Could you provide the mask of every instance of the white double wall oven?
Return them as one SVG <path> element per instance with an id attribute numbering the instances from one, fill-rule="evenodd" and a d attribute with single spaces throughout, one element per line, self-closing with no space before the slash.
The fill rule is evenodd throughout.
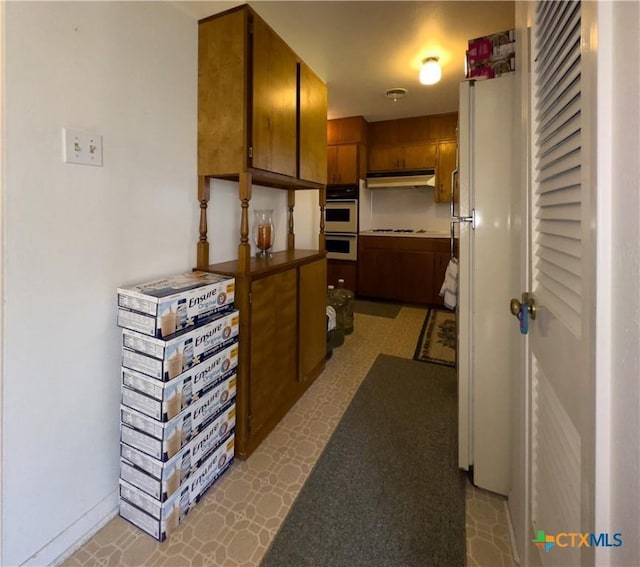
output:
<path id="1" fill-rule="evenodd" d="M 356 184 L 346 186 L 327 186 L 327 200 L 325 208 L 325 235 L 327 254 L 328 259 L 357 261 L 358 235 L 358 204 L 359 188 Z"/>

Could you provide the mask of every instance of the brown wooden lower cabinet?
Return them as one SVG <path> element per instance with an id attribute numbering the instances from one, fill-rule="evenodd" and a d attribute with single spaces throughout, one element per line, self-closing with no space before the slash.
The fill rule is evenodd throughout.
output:
<path id="1" fill-rule="evenodd" d="M 338 286 L 338 279 L 343 279 L 345 283 L 345 287 L 355 293 L 357 288 L 357 262 L 344 260 L 327 260 L 327 285 Z"/>
<path id="2" fill-rule="evenodd" d="M 443 304 L 439 294 L 450 255 L 450 241 L 445 238 L 367 236 L 360 235 L 358 255 L 358 295 L 375 299 L 381 299 L 419 305 Z"/>
<path id="3" fill-rule="evenodd" d="M 236 278 L 235 304 L 240 316 L 239 355 L 236 409 L 236 456 L 244 460 L 250 455 L 322 371 L 326 361 L 326 260 L 324 252 L 300 250 L 273 253 L 273 258 L 266 260 L 251 260 L 249 273 L 239 272 L 236 261 L 208 266 L 207 271 L 232 275 Z"/>

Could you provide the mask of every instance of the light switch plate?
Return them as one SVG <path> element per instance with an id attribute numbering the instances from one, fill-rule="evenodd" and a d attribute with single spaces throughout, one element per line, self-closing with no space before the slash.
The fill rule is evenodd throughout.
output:
<path id="1" fill-rule="evenodd" d="M 102 136 L 77 130 L 67 128 L 63 128 L 63 158 L 65 163 L 70 163 L 103 167 L 102 149 Z"/>

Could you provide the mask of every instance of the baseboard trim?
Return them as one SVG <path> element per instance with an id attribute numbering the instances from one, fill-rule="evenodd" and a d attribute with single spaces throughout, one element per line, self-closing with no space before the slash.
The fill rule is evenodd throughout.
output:
<path id="1" fill-rule="evenodd" d="M 25 561 L 22 565 L 35 567 L 45 565 L 58 566 L 79 549 L 118 513 L 118 492 L 114 491 L 96 505 Z"/>
<path id="2" fill-rule="evenodd" d="M 506 518 L 507 520 L 512 556 L 516 564 L 521 565 L 520 559 L 517 548 L 514 529 L 510 512 L 507 499 L 504 503 Z"/>

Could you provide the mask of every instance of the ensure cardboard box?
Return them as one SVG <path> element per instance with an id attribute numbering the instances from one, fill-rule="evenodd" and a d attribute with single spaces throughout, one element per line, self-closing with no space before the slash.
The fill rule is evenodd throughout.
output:
<path id="1" fill-rule="evenodd" d="M 190 509 L 197 504 L 204 493 L 231 464 L 234 454 L 234 436 L 232 435 L 226 443 L 222 445 L 209 457 L 202 464 L 187 482 L 177 491 L 163 503 L 124 481 L 120 479 L 120 515 L 160 541 L 164 541 L 186 517 Z"/>
<path id="2" fill-rule="evenodd" d="M 122 368 L 122 400 L 123 405 L 133 408 L 157 420 L 165 422 L 173 418 L 191 403 L 197 401 L 205 391 L 234 372 L 238 363 L 238 350 L 237 339 L 232 344 L 174 379 L 167 382 L 162 382 L 143 374 L 126 368 Z"/>
<path id="3" fill-rule="evenodd" d="M 171 380 L 234 342 L 239 333 L 239 319 L 238 310 L 222 315 L 207 323 L 186 332 L 179 333 L 167 340 L 150 337 L 128 329 L 123 329 L 123 366 L 163 381 Z"/>
<path id="4" fill-rule="evenodd" d="M 515 30 L 512 29 L 486 36 L 469 40 L 466 53 L 467 61 L 467 78 L 493 78 L 508 74 L 513 74 L 515 70 Z"/>
<path id="5" fill-rule="evenodd" d="M 235 280 L 231 277 L 203 272 L 190 272 L 118 289 L 118 325 L 148 335 L 160 338 L 169 336 L 183 329 L 196 325 L 216 313 L 232 310 L 234 301 Z"/>
<path id="6" fill-rule="evenodd" d="M 121 406 L 121 441 L 144 452 L 157 459 L 165 461 L 171 458 L 198 433 L 206 428 L 212 420 L 229 402 L 235 398 L 236 390 L 236 374 L 234 373 L 226 379 L 203 394 L 197 402 L 193 403 L 175 417 L 167 422 L 160 422 L 142 413 L 125 406 Z"/>
<path id="7" fill-rule="evenodd" d="M 159 500 L 164 501 L 178 490 L 203 462 L 220 444 L 225 443 L 235 427 L 235 406 L 231 406 L 220 414 L 207 429 L 207 433 L 196 436 L 187 446 L 171 459 L 165 463 L 155 460 L 150 463 L 148 456 L 140 453 L 136 450 L 123 444 L 121 455 L 121 478 Z"/>
<path id="8" fill-rule="evenodd" d="M 180 462 L 184 460 L 190 463 L 190 467 L 198 467 L 201 463 L 229 432 L 235 425 L 235 405 L 232 404 L 221 412 L 222 419 L 216 419 L 211 422 L 171 459 L 163 462 L 125 443 L 121 443 L 121 458 L 137 468 L 160 480 L 167 476 L 164 471 L 169 462 Z"/>

